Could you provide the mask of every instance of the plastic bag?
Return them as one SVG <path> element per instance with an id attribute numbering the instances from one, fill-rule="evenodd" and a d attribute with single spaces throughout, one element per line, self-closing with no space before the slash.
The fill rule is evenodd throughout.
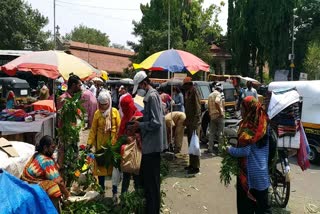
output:
<path id="1" fill-rule="evenodd" d="M 189 147 L 189 154 L 195 155 L 196 156 L 200 156 L 201 154 L 200 146 L 199 142 L 199 138 L 196 133 L 196 131 L 194 131 L 192 135 L 191 140 Z"/>

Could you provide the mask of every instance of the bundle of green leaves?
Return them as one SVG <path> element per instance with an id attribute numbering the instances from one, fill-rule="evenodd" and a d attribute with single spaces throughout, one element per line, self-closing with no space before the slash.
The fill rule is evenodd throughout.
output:
<path id="1" fill-rule="evenodd" d="M 236 176 L 239 175 L 240 171 L 238 158 L 232 157 L 227 151 L 227 147 L 228 145 L 226 141 L 224 143 L 219 145 L 219 150 L 222 158 L 220 172 L 220 182 L 227 186 L 229 185 L 232 179 L 232 176 Z"/>
<path id="2" fill-rule="evenodd" d="M 72 182 L 79 178 L 75 175 L 76 170 L 79 169 L 79 163 L 74 160 L 78 160 L 78 153 L 79 155 L 78 146 L 79 139 L 81 129 L 84 122 L 84 114 L 85 110 L 82 106 L 81 93 L 77 93 L 71 98 L 66 98 L 63 106 L 58 112 L 59 118 L 61 125 L 58 129 L 58 135 L 60 142 L 62 142 L 64 150 L 64 157 L 63 161 L 62 174 L 66 182 L 67 186 L 70 186 Z"/>
<path id="3" fill-rule="evenodd" d="M 95 157 L 96 155 L 96 158 L 103 156 L 106 169 L 107 168 L 110 168 L 108 167 L 113 166 L 120 169 L 121 159 L 121 153 L 120 155 L 122 145 L 127 143 L 127 136 L 120 136 L 117 141 L 113 144 L 111 139 L 108 140 L 105 146 L 102 146 L 102 149 L 96 152 Z"/>

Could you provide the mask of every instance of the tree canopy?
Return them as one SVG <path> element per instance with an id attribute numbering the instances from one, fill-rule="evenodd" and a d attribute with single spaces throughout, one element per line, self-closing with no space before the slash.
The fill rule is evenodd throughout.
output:
<path id="1" fill-rule="evenodd" d="M 212 5 L 205 9 L 202 6 L 203 0 L 194 1 L 188 0 L 170 0 L 170 48 L 185 50 L 192 53 L 201 58 L 208 63 L 213 59 L 209 54 L 210 46 L 211 42 L 219 39 L 222 29 L 218 24 L 217 16 L 220 12 L 220 7 L 216 5 Z M 152 0 L 145 5 L 141 4 L 140 8 L 143 15 L 140 22 L 133 21 L 134 28 L 133 35 L 139 38 L 139 42 L 137 43 L 130 41 L 127 42 L 137 54 L 133 59 L 134 62 L 140 62 L 152 54 L 156 52 L 168 49 L 168 22 L 169 0 Z"/>
<path id="2" fill-rule="evenodd" d="M 275 70 L 278 69 L 287 68 L 289 62 L 287 57 L 290 50 L 290 43 L 294 2 L 294 0 L 275 0 L 265 1 L 243 0 L 228 0 L 228 7 L 229 14 L 228 21 L 228 45 L 233 58 L 234 71 L 239 74 L 245 75 L 254 76 L 256 67 L 260 67 L 260 76 L 262 79 L 262 67 L 267 61 L 270 69 L 270 75 L 273 76 Z"/>
<path id="3" fill-rule="evenodd" d="M 0 49 L 25 49 L 40 50 L 44 50 L 52 48 L 52 44 L 49 40 L 50 36 L 50 32 L 45 32 L 41 29 L 49 22 L 47 18 L 40 14 L 39 10 L 32 9 L 30 5 L 21 0 L 0 0 L 0 24 L 1 28 L 0 33 Z"/>
<path id="4" fill-rule="evenodd" d="M 296 13 L 296 26 L 295 55 L 296 75 L 298 75 L 298 72 L 303 72 L 308 73 L 310 68 L 305 62 L 307 57 L 310 57 L 310 54 L 307 54 L 308 47 L 316 45 L 314 44 L 319 44 L 320 40 L 320 0 L 299 0 Z"/>
<path id="5" fill-rule="evenodd" d="M 320 41 L 313 41 L 309 43 L 306 56 L 304 61 L 304 65 L 305 69 L 309 76 L 308 75 L 308 79 L 320 79 Z"/>
<path id="6" fill-rule="evenodd" d="M 65 35 L 65 39 L 80 42 L 87 43 L 91 44 L 104 46 L 108 47 L 110 44 L 109 36 L 105 33 L 104 33 L 99 30 L 82 25 L 78 25 L 80 26 L 74 28 L 71 32 Z"/>

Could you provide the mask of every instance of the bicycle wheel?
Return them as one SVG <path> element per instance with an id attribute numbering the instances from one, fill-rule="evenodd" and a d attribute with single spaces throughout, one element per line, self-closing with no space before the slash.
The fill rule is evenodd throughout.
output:
<path id="1" fill-rule="evenodd" d="M 290 180 L 289 182 L 286 178 L 286 175 L 281 172 L 277 169 L 276 170 L 273 176 L 272 177 L 272 185 L 273 191 L 272 193 L 274 197 L 276 203 L 279 207 L 284 208 L 287 206 L 289 200 L 290 192 Z"/>

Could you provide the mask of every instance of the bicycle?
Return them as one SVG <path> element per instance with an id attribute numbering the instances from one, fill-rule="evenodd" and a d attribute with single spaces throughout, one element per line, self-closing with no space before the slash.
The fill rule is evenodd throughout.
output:
<path id="1" fill-rule="evenodd" d="M 277 205 L 281 208 L 285 208 L 287 205 L 289 200 L 290 194 L 290 180 L 289 176 L 290 168 L 288 160 L 288 150 L 285 148 L 277 148 L 276 160 L 275 163 L 271 164 L 270 169 L 270 174 L 271 192 L 270 194 L 272 200 L 272 196 L 273 197 Z"/>

